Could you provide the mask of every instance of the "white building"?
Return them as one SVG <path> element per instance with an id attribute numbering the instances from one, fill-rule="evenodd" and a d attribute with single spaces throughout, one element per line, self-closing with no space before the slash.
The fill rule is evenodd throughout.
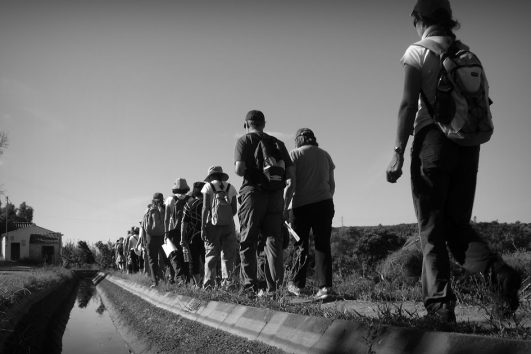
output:
<path id="1" fill-rule="evenodd" d="M 55 263 L 61 261 L 62 234 L 38 226 L 32 223 L 16 223 L 17 229 L 8 232 L 6 238 L 6 233 L 2 234 L 1 254 L 4 255 L 4 259 L 13 261 L 20 260 L 26 260 L 51 263 Z"/>

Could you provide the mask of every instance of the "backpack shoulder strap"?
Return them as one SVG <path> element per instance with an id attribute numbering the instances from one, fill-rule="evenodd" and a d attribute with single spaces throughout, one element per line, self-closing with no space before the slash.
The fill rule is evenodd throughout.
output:
<path id="1" fill-rule="evenodd" d="M 427 49 L 439 56 L 446 51 L 439 43 L 433 40 L 428 37 L 423 39 L 422 40 L 415 43 L 413 44 Z"/>

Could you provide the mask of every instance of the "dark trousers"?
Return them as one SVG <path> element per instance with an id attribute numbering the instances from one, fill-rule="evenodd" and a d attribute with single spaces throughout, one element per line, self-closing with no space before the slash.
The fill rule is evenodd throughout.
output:
<path id="1" fill-rule="evenodd" d="M 200 236 L 201 235 L 196 235 L 192 240 L 189 246 L 190 252 L 190 260 L 189 269 L 191 275 L 198 274 L 203 274 L 204 270 L 203 265 L 205 258 L 205 248 L 204 243 Z"/>
<path id="2" fill-rule="evenodd" d="M 184 262 L 183 250 L 180 244 L 181 237 L 179 229 L 175 229 L 168 232 L 168 239 L 174 244 L 177 249 L 170 254 L 168 258 L 172 268 L 172 277 L 181 277 L 185 281 L 189 281 L 190 277 L 189 268 L 189 264 Z"/>
<path id="3" fill-rule="evenodd" d="M 319 287 L 332 287 L 332 264 L 331 247 L 330 243 L 333 217 L 335 213 L 333 200 L 330 199 L 298 207 L 293 209 L 293 215 L 292 226 L 294 230 L 300 237 L 300 241 L 295 243 L 295 249 L 299 251 L 300 257 L 295 267 L 293 281 L 294 285 L 300 288 L 304 288 L 306 284 L 306 278 L 308 263 L 309 241 L 310 229 L 314 237 L 315 249 L 315 262 L 316 274 Z"/>
<path id="4" fill-rule="evenodd" d="M 240 194 L 239 199 L 240 207 L 238 213 L 240 224 L 240 237 L 241 281 L 244 288 L 250 288 L 257 289 L 257 247 L 259 236 L 265 238 L 265 245 L 264 249 L 267 260 L 266 275 L 267 290 L 272 291 L 276 290 L 278 284 L 281 284 L 283 279 L 283 255 L 281 230 L 283 207 L 283 190 L 270 193 L 259 191 L 253 191 Z"/>
<path id="5" fill-rule="evenodd" d="M 478 234 L 472 229 L 470 222 L 475 194 L 480 147 L 463 147 L 446 138 L 436 126 L 432 125 L 423 129 L 416 134 L 412 148 L 411 169 L 412 195 L 418 222 L 423 254 L 422 283 L 424 302 L 427 309 L 435 311 L 443 306 L 450 306 L 456 302 L 450 283 L 450 267 L 448 249 L 457 262 L 469 272 L 485 272 L 497 258 Z"/>
<path id="6" fill-rule="evenodd" d="M 164 269 L 160 268 L 165 266 L 169 268 L 170 272 L 170 277 L 173 278 L 174 274 L 173 270 L 162 248 L 164 241 L 164 236 L 152 236 L 146 233 L 146 238 L 148 254 L 148 259 L 151 276 L 154 282 L 158 283 L 159 279 L 163 278 L 163 270 Z"/>

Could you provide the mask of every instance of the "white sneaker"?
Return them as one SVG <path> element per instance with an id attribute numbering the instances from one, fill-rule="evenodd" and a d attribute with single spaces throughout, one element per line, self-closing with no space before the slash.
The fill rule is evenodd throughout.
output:
<path id="1" fill-rule="evenodd" d="M 314 295 L 314 299 L 319 300 L 323 300 L 329 297 L 333 292 L 331 287 L 323 287 Z"/>
<path id="2" fill-rule="evenodd" d="M 287 287 L 288 292 L 295 296 L 299 297 L 301 294 L 301 289 L 293 284 L 294 283 L 290 282 Z"/>
<path id="3" fill-rule="evenodd" d="M 275 296 L 275 292 L 263 290 L 264 289 L 260 289 L 260 290 L 257 295 L 258 298 L 274 298 Z"/>

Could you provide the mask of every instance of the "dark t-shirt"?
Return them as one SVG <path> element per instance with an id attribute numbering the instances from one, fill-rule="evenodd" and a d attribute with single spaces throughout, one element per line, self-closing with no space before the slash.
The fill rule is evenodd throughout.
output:
<path id="1" fill-rule="evenodd" d="M 256 163 L 254 154 L 262 135 L 269 135 L 265 133 L 251 132 L 253 133 L 248 133 L 239 138 L 235 146 L 234 161 L 241 161 L 245 163 L 246 169 L 242 184 L 239 193 L 241 193 L 255 190 L 260 182 L 262 175 Z M 293 164 L 289 154 L 283 142 L 277 139 L 280 143 L 284 162 L 286 169 Z"/>

